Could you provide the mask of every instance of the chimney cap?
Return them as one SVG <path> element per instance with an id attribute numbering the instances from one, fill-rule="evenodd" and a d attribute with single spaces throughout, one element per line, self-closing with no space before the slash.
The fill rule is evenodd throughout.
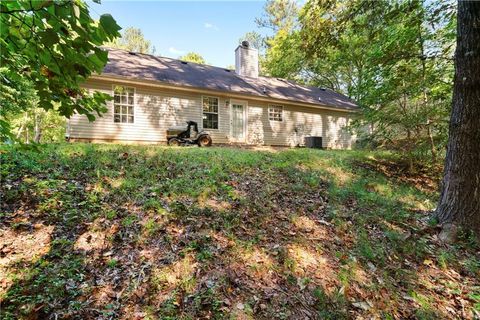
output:
<path id="1" fill-rule="evenodd" d="M 243 40 L 241 43 L 242 46 L 246 48 L 249 48 L 250 46 L 249 42 L 247 40 Z"/>

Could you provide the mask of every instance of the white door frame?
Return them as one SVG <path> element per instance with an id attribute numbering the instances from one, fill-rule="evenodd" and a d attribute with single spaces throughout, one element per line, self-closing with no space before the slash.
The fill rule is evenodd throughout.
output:
<path id="1" fill-rule="evenodd" d="M 247 110 L 248 106 L 248 102 L 246 100 L 242 100 L 230 99 L 230 140 L 233 142 L 241 142 L 245 143 L 247 140 L 247 121 L 248 121 L 247 117 L 248 113 Z M 243 117 L 244 115 L 243 128 L 244 133 L 243 135 L 243 139 L 235 139 L 233 136 L 233 106 L 234 104 L 243 106 Z"/>

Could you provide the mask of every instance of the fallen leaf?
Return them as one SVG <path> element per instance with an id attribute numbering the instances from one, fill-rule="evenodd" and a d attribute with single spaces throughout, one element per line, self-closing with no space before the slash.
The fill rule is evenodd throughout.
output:
<path id="1" fill-rule="evenodd" d="M 429 266 L 433 265 L 433 261 L 429 259 L 425 259 L 423 262 L 423 264 Z"/>
<path id="2" fill-rule="evenodd" d="M 366 311 L 367 311 L 371 308 L 369 304 L 367 302 L 361 301 L 363 302 L 356 302 L 352 303 L 353 306 L 357 308 L 362 309 Z"/>

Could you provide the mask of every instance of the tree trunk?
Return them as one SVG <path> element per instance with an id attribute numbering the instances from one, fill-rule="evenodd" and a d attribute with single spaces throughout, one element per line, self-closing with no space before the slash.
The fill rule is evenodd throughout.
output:
<path id="1" fill-rule="evenodd" d="M 431 152 L 432 160 L 433 163 L 437 162 L 436 161 L 436 148 L 434 139 L 431 128 L 431 123 L 429 119 L 427 119 L 427 133 L 429 140 Z"/>
<path id="2" fill-rule="evenodd" d="M 474 231 L 480 236 L 480 2 L 474 1 L 458 1 L 457 40 L 457 46 L 455 56 L 455 74 L 452 109 L 449 127 L 449 137 L 447 149 L 441 195 L 436 213 L 440 223 L 449 229 L 453 226 L 461 226 Z"/>
<path id="3" fill-rule="evenodd" d="M 407 129 L 407 142 L 406 149 L 407 147 L 408 166 L 408 172 L 412 173 L 414 171 L 413 154 L 413 142 L 411 138 L 411 130 L 409 129 Z"/>
<path id="4" fill-rule="evenodd" d="M 425 43 L 422 32 L 422 21 L 426 20 L 423 16 L 418 25 L 418 36 L 420 47 L 421 60 L 422 72 L 422 82 L 421 87 L 422 85 L 423 103 L 423 108 L 426 110 L 428 106 L 428 96 L 427 92 L 428 90 L 427 86 L 426 73 L 427 68 L 426 64 Z M 432 132 L 430 119 L 427 119 L 426 125 L 427 133 L 429 140 L 432 158 L 432 162 L 436 162 L 436 149 Z M 422 2 L 422 8 L 424 5 Z"/>
<path id="5" fill-rule="evenodd" d="M 36 108 L 34 110 L 34 120 L 35 124 L 34 129 L 35 133 L 34 140 L 35 143 L 40 143 L 41 135 L 42 134 L 41 129 L 40 122 L 41 122 L 39 114 L 39 110 Z"/>
<path id="6" fill-rule="evenodd" d="M 26 124 L 25 125 L 25 121 L 23 122 L 22 123 L 19 129 L 18 130 L 16 137 L 17 140 L 20 139 L 20 138 L 22 134 Z"/>

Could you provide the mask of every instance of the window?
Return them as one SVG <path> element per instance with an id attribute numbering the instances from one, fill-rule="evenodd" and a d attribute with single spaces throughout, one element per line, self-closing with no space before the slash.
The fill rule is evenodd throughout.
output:
<path id="1" fill-rule="evenodd" d="M 134 123 L 134 88 L 121 86 L 114 86 L 114 123 Z"/>
<path id="2" fill-rule="evenodd" d="M 269 105 L 268 112 L 269 120 L 274 121 L 283 121 L 283 106 L 275 105 L 271 105 L 270 107 Z"/>
<path id="3" fill-rule="evenodd" d="M 203 112 L 203 128 L 214 129 L 218 129 L 218 107 L 219 103 L 218 98 L 212 97 L 206 97 L 206 96 L 202 98 Z"/>

